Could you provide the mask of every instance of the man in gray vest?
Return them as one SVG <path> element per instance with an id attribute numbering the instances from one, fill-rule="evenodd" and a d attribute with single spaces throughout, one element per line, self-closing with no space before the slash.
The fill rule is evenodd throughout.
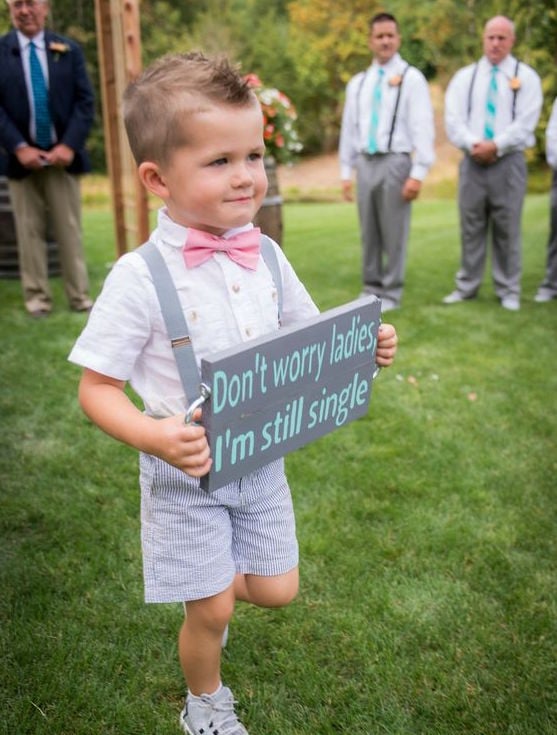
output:
<path id="1" fill-rule="evenodd" d="M 521 226 L 522 207 L 526 191 L 527 170 L 523 150 L 535 143 L 534 133 L 542 106 L 541 80 L 534 70 L 510 54 L 515 40 L 514 24 L 507 17 L 497 16 L 486 22 L 483 38 L 484 55 L 479 61 L 458 71 L 449 83 L 445 100 L 445 124 L 449 140 L 464 152 L 459 171 L 459 199 L 461 242 L 461 263 L 455 279 L 456 289 L 442 300 L 447 305 L 475 298 L 482 282 L 487 252 L 488 234 L 491 230 L 492 250 L 492 276 L 495 292 L 504 308 L 513 311 L 520 310 L 522 259 Z"/>
<path id="2" fill-rule="evenodd" d="M 400 307 L 403 289 L 411 209 L 411 202 L 418 197 L 422 182 L 434 160 L 434 120 L 428 85 L 422 73 L 402 59 L 398 52 L 402 41 L 394 15 L 382 12 L 370 19 L 368 45 L 374 57 L 371 66 L 351 79 L 347 85 L 340 140 L 339 151 L 343 197 L 350 202 L 353 198 L 352 171 L 356 170 L 358 203 L 362 248 L 363 294 L 375 294 L 382 299 L 382 312 Z"/>

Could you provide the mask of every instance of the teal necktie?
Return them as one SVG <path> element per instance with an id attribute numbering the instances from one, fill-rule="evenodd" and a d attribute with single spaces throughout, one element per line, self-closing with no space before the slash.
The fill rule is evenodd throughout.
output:
<path id="1" fill-rule="evenodd" d="M 51 120 L 48 105 L 48 93 L 41 65 L 36 52 L 35 44 L 31 41 L 29 52 L 30 76 L 34 101 L 36 136 L 36 140 L 37 146 L 43 149 L 50 149 L 52 140 L 51 137 Z"/>
<path id="2" fill-rule="evenodd" d="M 495 121 L 497 105 L 497 90 L 498 92 L 497 78 L 498 66 L 492 66 L 491 74 L 486 101 L 485 121 L 484 130 L 484 138 L 488 140 L 493 140 L 495 133 Z"/>
<path id="3" fill-rule="evenodd" d="M 372 104 L 370 125 L 368 147 L 368 152 L 372 154 L 376 153 L 378 149 L 377 140 L 377 136 L 379 121 L 380 110 L 382 95 L 382 85 L 383 77 L 385 73 L 384 69 L 380 68 L 379 67 L 377 79 L 372 94 Z"/>

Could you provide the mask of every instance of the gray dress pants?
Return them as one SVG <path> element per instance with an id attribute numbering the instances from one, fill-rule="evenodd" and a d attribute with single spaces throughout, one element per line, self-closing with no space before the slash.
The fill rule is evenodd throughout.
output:
<path id="1" fill-rule="evenodd" d="M 545 277 L 540 287 L 540 290 L 548 292 L 553 298 L 557 297 L 557 170 L 553 170 L 552 185 L 550 195 L 550 232 L 547 247 L 547 261 Z"/>
<path id="2" fill-rule="evenodd" d="M 496 295 L 500 298 L 508 296 L 520 296 L 522 265 L 521 219 L 526 187 L 527 172 L 523 152 L 515 152 L 500 158 L 496 163 L 486 166 L 477 163 L 468 155 L 460 162 L 459 189 L 459 200 L 461 235 L 461 264 L 456 276 L 456 287 L 466 298 L 475 296 L 481 285 L 486 260 L 489 235 L 492 243 L 492 277 Z"/>
<path id="3" fill-rule="evenodd" d="M 410 174 L 411 164 L 410 155 L 405 153 L 388 153 L 371 155 L 361 154 L 356 161 L 358 207 L 361 233 L 363 286 L 365 291 L 399 304 L 402 297 L 411 209 L 410 203 L 404 200 L 401 193 L 404 183 Z"/>
<path id="4" fill-rule="evenodd" d="M 68 173 L 61 167 L 45 167 L 20 180 L 8 180 L 17 236 L 22 289 L 27 310 L 31 312 L 38 309 L 50 311 L 52 307 L 52 297 L 49 283 L 46 244 L 47 209 L 50 214 L 55 238 L 57 242 L 65 291 L 70 307 L 78 310 L 91 306 L 92 302 L 88 295 L 89 283 L 82 241 L 81 220 L 80 177 Z"/>

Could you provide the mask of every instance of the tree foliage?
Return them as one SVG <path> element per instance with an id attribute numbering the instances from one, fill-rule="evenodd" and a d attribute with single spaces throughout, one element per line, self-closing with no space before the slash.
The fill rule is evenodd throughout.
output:
<path id="1" fill-rule="evenodd" d="M 384 4 L 374 0 L 189 0 L 180 4 L 164 0 L 142 0 L 140 5 L 143 61 L 145 65 L 164 53 L 200 49 L 212 53 L 225 52 L 239 63 L 244 71 L 256 73 L 266 85 L 279 88 L 292 99 L 299 112 L 299 130 L 307 153 L 331 149 L 336 145 L 346 83 L 352 75 L 370 63 L 367 41 L 369 17 L 382 9 L 391 12 L 398 18 L 403 39 L 401 52 L 408 61 L 422 70 L 427 78 L 444 86 L 456 69 L 481 56 L 481 34 L 486 20 L 501 12 L 499 0 L 388 0 Z M 545 103 L 538 135 L 539 153 L 543 148 L 543 133 L 551 104 L 557 93 L 557 7 L 554 0 L 508 0 L 504 12 L 515 21 L 517 40 L 513 53 L 537 70 L 543 81 Z M 93 0 L 50 0 L 52 28 L 77 39 L 84 48 L 92 78 L 97 89 L 98 115 L 90 143 L 96 168 L 102 167 L 104 162 L 94 6 Z M 9 16 L 6 4 L 0 2 L 0 33 L 9 29 Z"/>

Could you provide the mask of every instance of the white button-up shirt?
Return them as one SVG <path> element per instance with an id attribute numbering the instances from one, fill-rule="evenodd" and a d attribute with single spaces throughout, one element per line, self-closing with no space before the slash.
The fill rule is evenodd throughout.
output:
<path id="1" fill-rule="evenodd" d="M 557 170 L 557 98 L 553 104 L 551 113 L 546 130 L 546 156 L 548 164 L 552 169 Z"/>
<path id="2" fill-rule="evenodd" d="M 508 55 L 498 66 L 497 81 L 497 96 L 494 143 L 496 144 L 499 156 L 522 150 L 533 145 L 535 141 L 534 133 L 539 117 L 543 101 L 540 77 L 532 68 L 520 61 L 517 76 L 520 86 L 516 94 L 515 115 L 513 121 L 513 107 L 514 95 L 511 82 L 515 77 L 518 62 L 512 55 Z M 445 123 L 447 135 L 452 144 L 466 152 L 470 152 L 474 144 L 483 140 L 486 108 L 486 99 L 491 76 L 492 64 L 483 56 L 478 63 L 466 66 L 458 71 L 449 82 L 445 97 Z"/>
<path id="3" fill-rule="evenodd" d="M 133 251 L 121 257 L 113 267 L 95 304 L 85 328 L 70 353 L 69 361 L 118 380 L 128 381 L 144 402 L 147 413 L 160 417 L 184 413 L 187 403 L 149 269 L 141 256 Z M 278 295 L 271 274 L 261 257 L 256 271 L 246 269 L 231 260 L 225 253 L 219 252 L 198 267 L 189 270 L 185 265 L 182 250 L 187 237 L 187 229 L 173 222 L 163 210 L 159 210 L 158 225 L 151 238 L 161 253 L 172 276 L 187 322 L 198 366 L 202 358 L 278 330 Z M 283 300 L 282 325 L 287 326 L 301 322 L 319 313 L 317 308 L 279 247 L 275 246 L 282 278 Z M 225 233 L 231 235 L 248 228 L 244 227 Z"/>
<path id="4" fill-rule="evenodd" d="M 377 136 L 378 152 L 408 153 L 414 155 L 410 177 L 423 180 L 435 159 L 434 146 L 434 118 L 427 81 L 419 70 L 408 65 L 397 52 L 383 67 L 385 73 L 382 85 L 382 94 Z M 341 179 L 346 180 L 351 179 L 357 156 L 368 148 L 373 92 L 378 76 L 379 65 L 375 60 L 368 69 L 354 76 L 347 84 L 339 147 Z M 400 99 L 390 149 L 389 140 L 400 85 Z"/>

